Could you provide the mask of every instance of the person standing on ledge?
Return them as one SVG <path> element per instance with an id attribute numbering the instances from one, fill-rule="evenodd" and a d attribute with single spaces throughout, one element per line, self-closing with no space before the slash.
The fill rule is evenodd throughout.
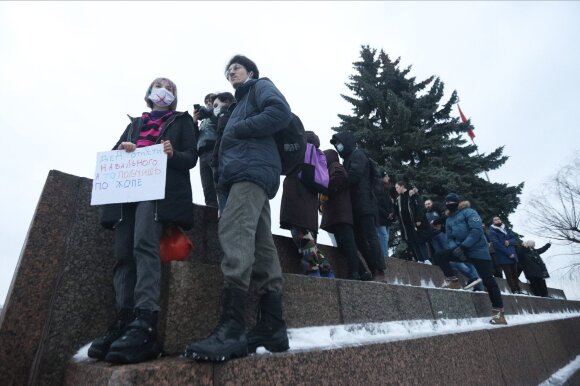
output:
<path id="1" fill-rule="evenodd" d="M 245 56 L 236 55 L 227 63 L 225 75 L 235 91 L 235 98 L 238 102 L 231 114 L 224 130 L 219 149 L 218 188 L 227 197 L 218 227 L 218 235 L 224 254 L 221 264 L 224 281 L 220 321 L 208 338 L 188 344 L 184 356 L 203 361 L 222 361 L 237 357 L 242 357 L 262 346 L 272 352 L 286 351 L 289 347 L 286 324 L 282 316 L 282 273 L 278 255 L 271 232 L 271 215 L 269 203 L 279 189 L 282 164 L 273 134 L 287 127 L 292 119 L 291 110 L 284 96 L 269 79 L 259 79 L 259 72 L 255 63 Z M 244 316 L 247 295 L 250 285 L 251 280 L 260 295 L 259 310 L 256 326 L 246 333 Z"/>
<path id="2" fill-rule="evenodd" d="M 162 346 L 157 337 L 157 325 L 159 305 L 161 268 L 160 261 L 160 240 L 164 226 L 172 224 L 189 230 L 193 225 L 193 210 L 190 171 L 196 164 L 198 158 L 196 150 L 193 118 L 186 112 L 176 112 L 177 92 L 176 85 L 168 78 L 156 78 L 146 90 L 145 101 L 151 112 L 144 112 L 139 118 L 130 118 L 130 123 L 113 149 L 132 152 L 137 148 L 163 144 L 163 150 L 168 158 L 165 191 L 165 198 L 160 200 L 108 205 L 103 207 L 101 223 L 104 227 L 114 230 L 114 254 L 117 260 L 113 274 L 113 282 L 116 300 L 117 316 L 104 335 L 94 340 L 88 351 L 89 357 L 114 363 L 136 363 L 156 358 L 162 353 Z"/>

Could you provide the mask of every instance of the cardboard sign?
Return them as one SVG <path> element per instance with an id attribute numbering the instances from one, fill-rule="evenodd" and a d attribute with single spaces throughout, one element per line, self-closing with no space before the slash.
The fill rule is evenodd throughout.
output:
<path id="1" fill-rule="evenodd" d="M 165 195 L 167 156 L 163 151 L 163 144 L 138 148 L 132 152 L 121 150 L 98 152 L 91 199 L 91 205 L 97 205 L 145 201 L 163 199 Z"/>

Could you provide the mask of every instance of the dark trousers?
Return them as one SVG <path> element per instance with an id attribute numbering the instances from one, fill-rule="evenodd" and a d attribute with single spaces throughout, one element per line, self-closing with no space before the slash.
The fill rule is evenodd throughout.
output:
<path id="1" fill-rule="evenodd" d="M 335 225 L 334 226 L 333 232 L 339 251 L 347 258 L 348 271 L 349 277 L 354 277 L 358 273 L 365 270 L 363 264 L 359 264 L 359 257 L 352 225 L 344 223 L 340 223 Z"/>
<path id="2" fill-rule="evenodd" d="M 415 257 L 416 261 L 424 262 L 425 260 L 429 260 L 429 254 L 428 250 L 427 245 L 425 242 L 421 243 L 417 242 L 418 243 L 412 242 L 407 242 L 410 247 Z"/>
<path id="3" fill-rule="evenodd" d="M 487 289 L 489 297 L 494 308 L 503 308 L 503 303 L 499 287 L 497 284 L 493 275 L 493 268 L 491 260 L 485 260 L 468 258 L 468 262 L 474 266 L 483 282 L 483 284 Z M 455 275 L 449 263 L 451 261 L 461 261 L 453 255 L 451 248 L 436 253 L 433 257 L 434 261 L 442 270 L 446 277 L 451 277 Z"/>
<path id="4" fill-rule="evenodd" d="M 501 267 L 504 273 L 505 273 L 506 279 L 512 293 L 516 293 L 521 292 L 520 286 L 519 285 L 517 263 L 511 264 L 501 264 Z"/>
<path id="5" fill-rule="evenodd" d="M 385 270 L 385 261 L 382 255 L 382 253 L 376 230 L 375 217 L 374 215 L 366 215 L 355 217 L 354 224 L 354 228 L 356 244 L 359 250 L 363 256 L 368 266 L 372 273 Z"/>
<path id="6" fill-rule="evenodd" d="M 212 158 L 212 151 L 203 151 L 199 156 L 199 165 L 200 175 L 204 196 L 206 206 L 218 208 L 217 194 L 214 182 L 213 173 L 210 163 Z"/>
<path id="7" fill-rule="evenodd" d="M 535 296 L 548 297 L 548 290 L 546 284 L 545 279 L 537 277 L 531 277 L 533 278 L 529 278 L 530 284 L 530 285 L 532 292 Z"/>

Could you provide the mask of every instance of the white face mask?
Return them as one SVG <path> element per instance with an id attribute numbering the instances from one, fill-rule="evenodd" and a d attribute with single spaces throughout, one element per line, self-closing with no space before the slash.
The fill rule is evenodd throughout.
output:
<path id="1" fill-rule="evenodd" d="M 215 117 L 218 117 L 221 111 L 222 107 L 221 106 L 219 107 L 213 108 L 213 113 Z"/>
<path id="2" fill-rule="evenodd" d="M 336 145 L 336 149 L 338 153 L 342 153 L 344 149 L 344 145 L 341 143 L 337 143 Z"/>
<path id="3" fill-rule="evenodd" d="M 160 88 L 153 88 L 148 98 L 150 100 L 156 105 L 160 107 L 166 107 L 172 104 L 175 100 L 175 96 L 169 91 L 162 87 Z"/>

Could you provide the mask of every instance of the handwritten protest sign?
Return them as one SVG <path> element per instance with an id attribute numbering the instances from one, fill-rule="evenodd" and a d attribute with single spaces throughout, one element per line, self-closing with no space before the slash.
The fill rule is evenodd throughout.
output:
<path id="1" fill-rule="evenodd" d="M 165 198 L 165 184 L 166 178 L 167 156 L 163 151 L 163 144 L 136 149 L 130 153 L 123 150 L 108 151 L 98 153 L 91 199 L 91 205 L 96 205 L 144 201 L 161 199 Z"/>

